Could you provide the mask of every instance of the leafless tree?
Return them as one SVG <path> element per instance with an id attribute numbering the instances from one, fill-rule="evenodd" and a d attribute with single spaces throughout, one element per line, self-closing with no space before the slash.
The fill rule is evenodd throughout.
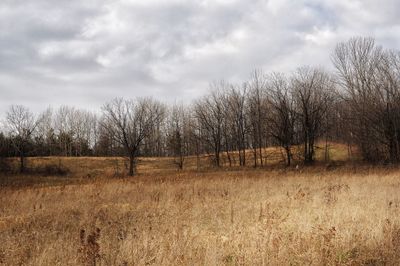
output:
<path id="1" fill-rule="evenodd" d="M 149 98 L 142 98 L 134 100 L 125 100 L 121 98 L 117 98 L 102 107 L 103 113 L 103 127 L 116 142 L 123 146 L 129 158 L 129 175 L 134 176 L 136 164 L 136 159 L 139 154 L 141 145 L 144 139 L 150 132 L 154 125 L 161 122 L 164 117 L 165 109 L 161 103 Z"/>
<path id="2" fill-rule="evenodd" d="M 326 130 L 324 121 L 326 121 L 326 117 L 329 105 L 333 100 L 334 83 L 329 75 L 321 70 L 305 67 L 298 70 L 292 81 L 293 90 L 293 94 L 296 104 L 296 111 L 301 127 L 301 139 L 304 146 L 304 163 L 313 163 L 315 156 L 315 142 Z"/>
<path id="3" fill-rule="evenodd" d="M 214 83 L 212 86 L 212 90 L 210 94 L 206 96 L 199 100 L 195 103 L 194 114 L 198 122 L 197 124 L 199 127 L 198 132 L 200 133 L 198 137 L 211 148 L 214 154 L 214 161 L 216 166 L 219 167 L 221 163 L 220 160 L 220 154 L 222 150 L 223 140 L 224 109 L 223 93 L 220 89 L 221 83 Z"/>
<path id="4" fill-rule="evenodd" d="M 165 121 L 165 117 L 167 113 L 168 112 L 164 112 L 163 117 L 159 123 L 154 123 L 149 131 L 143 141 L 143 148 L 141 149 L 141 153 L 146 156 L 166 156 L 167 144 L 166 145 L 167 139 L 166 140 L 167 136 L 166 134 L 167 130 L 167 125 Z"/>
<path id="5" fill-rule="evenodd" d="M 183 105 L 179 105 L 175 104 L 171 108 L 168 119 L 167 138 L 167 144 L 172 156 L 176 157 L 175 158 L 175 163 L 178 165 L 179 169 L 183 169 L 185 157 L 189 154 L 189 148 L 191 136 L 190 125 L 190 113 Z"/>
<path id="6" fill-rule="evenodd" d="M 233 139 L 236 143 L 236 150 L 239 155 L 239 163 L 242 167 L 246 165 L 246 157 L 247 139 L 249 128 L 246 114 L 247 98 L 247 85 L 245 82 L 242 86 L 230 86 L 230 88 L 225 96 L 224 103 L 226 106 L 224 115 L 225 119 L 229 121 L 232 128 L 231 131 L 233 135 Z"/>
<path id="7" fill-rule="evenodd" d="M 21 105 L 12 105 L 9 109 L 6 114 L 6 119 L 8 131 L 11 137 L 14 146 L 19 155 L 20 161 L 20 171 L 22 174 L 25 170 L 25 158 L 27 154 L 28 150 L 29 143 L 32 137 L 40 122 L 35 116 L 28 108 Z"/>
<path id="8" fill-rule="evenodd" d="M 285 150 L 286 156 L 286 162 L 289 167 L 291 165 L 292 157 L 292 145 L 294 144 L 295 128 L 297 117 L 295 110 L 295 105 L 288 79 L 282 74 L 274 73 L 269 76 L 267 85 L 269 96 L 268 98 L 271 109 L 268 118 L 268 122 L 270 126 L 270 132 L 274 140 Z"/>
<path id="9" fill-rule="evenodd" d="M 7 158 L 10 154 L 9 153 L 11 149 L 10 148 L 10 143 L 9 138 L 6 137 L 4 133 L 0 129 L 0 172 L 6 172 L 10 170 L 10 164 Z"/>
<path id="10" fill-rule="evenodd" d="M 247 109 L 248 117 L 249 122 L 251 126 L 251 145 L 253 149 L 254 159 L 254 166 L 257 167 L 258 159 L 259 158 L 260 164 L 262 167 L 264 163 L 263 152 L 263 148 L 267 146 L 268 133 L 269 129 L 268 124 L 268 120 L 269 110 L 267 92 L 267 79 L 265 75 L 262 71 L 256 69 L 253 73 L 248 85 L 249 89 Z"/>
<path id="11" fill-rule="evenodd" d="M 374 142 L 370 142 L 373 135 L 373 128 L 369 128 L 373 122 L 368 115 L 368 111 L 371 100 L 370 96 L 374 89 L 374 80 L 376 76 L 377 68 L 376 68 L 381 56 L 381 49 L 375 49 L 374 39 L 369 38 L 353 38 L 346 43 L 340 43 L 337 45 L 332 58 L 333 63 L 337 70 L 339 84 L 345 89 L 345 93 L 344 97 L 351 108 L 350 112 L 354 114 L 350 117 L 354 127 L 353 133 L 356 137 L 358 143 L 363 154 L 367 160 L 374 160 L 376 149 Z"/>
<path id="12" fill-rule="evenodd" d="M 74 109 L 68 114 L 72 117 L 69 120 L 71 124 L 70 126 L 72 131 L 71 130 L 72 143 L 75 156 L 81 156 L 87 153 L 91 146 L 94 145 L 96 136 L 95 132 L 96 128 L 97 119 L 96 115 L 88 111 L 78 109 Z"/>
<path id="13" fill-rule="evenodd" d="M 400 62 L 398 52 L 390 51 L 385 51 L 382 47 L 375 45 L 374 39 L 370 38 L 352 38 L 347 42 L 338 44 L 332 57 L 332 60 L 337 70 L 338 80 L 344 90 L 343 97 L 348 104 L 350 112 L 349 115 L 349 121 L 352 126 L 349 128 L 357 143 L 365 160 L 370 161 L 375 161 L 386 160 L 397 163 L 400 159 L 399 140 L 399 112 L 400 108 L 399 63 Z"/>
<path id="14" fill-rule="evenodd" d="M 74 135 L 73 128 L 73 115 L 75 108 L 67 106 L 62 106 L 58 108 L 55 114 L 54 127 L 55 125 L 55 131 L 57 135 L 59 147 L 58 147 L 62 155 L 67 156 L 72 156 L 73 154 L 72 149 L 73 151 L 73 133 Z"/>
<path id="15" fill-rule="evenodd" d="M 396 163 L 400 161 L 400 56 L 399 52 L 391 51 L 385 51 L 379 65 L 379 71 L 377 91 L 378 96 L 377 99 L 377 103 L 379 103 L 380 117 L 382 117 L 382 124 L 383 144 L 386 148 L 385 150 L 388 155 L 386 156 L 389 161 Z"/>
<path id="16" fill-rule="evenodd" d="M 41 123 L 39 123 L 36 132 L 36 136 L 35 140 L 37 148 L 38 149 L 37 154 L 44 155 L 54 155 L 54 150 L 53 150 L 55 138 L 53 120 L 53 112 L 52 108 L 48 107 L 46 110 L 39 114 L 40 119 Z"/>
<path id="17" fill-rule="evenodd" d="M 89 111 L 66 106 L 61 106 L 56 112 L 53 118 L 53 130 L 56 136 L 57 136 L 58 148 L 63 156 L 80 156 L 90 154 L 91 149 L 95 146 L 98 134 L 97 115 Z"/>

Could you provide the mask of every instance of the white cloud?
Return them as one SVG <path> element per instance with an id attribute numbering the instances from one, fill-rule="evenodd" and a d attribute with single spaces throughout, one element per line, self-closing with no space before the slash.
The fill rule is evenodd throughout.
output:
<path id="1" fill-rule="evenodd" d="M 124 46 L 118 46 L 113 49 L 109 51 L 108 50 L 105 54 L 101 54 L 96 57 L 96 61 L 101 65 L 104 67 L 115 67 L 121 65 L 122 53 L 124 53 L 126 49 L 125 48 Z"/>
<path id="2" fill-rule="evenodd" d="M 51 104 L 89 105 L 95 108 L 115 96 L 133 97 L 149 95 L 168 101 L 181 100 L 188 101 L 204 93 L 209 82 L 219 79 L 238 81 L 246 79 L 254 68 L 290 72 L 299 66 L 310 64 L 331 68 L 330 55 L 336 43 L 354 36 L 363 35 L 375 37 L 378 43 L 390 48 L 397 48 L 400 44 L 400 4 L 397 0 L 335 1 L 311 0 L 290 1 L 286 0 L 220 0 L 216 1 L 206 0 L 194 1 L 172 0 L 168 1 L 152 0 L 141 1 L 135 0 L 37 0 L 33 1 L 13 0 L 2 0 L 0 4 L 0 106 L 0 113 L 10 104 L 21 103 L 37 108 Z"/>
<path id="3" fill-rule="evenodd" d="M 332 41 L 335 36 L 334 35 L 334 34 L 329 28 L 321 29 L 315 26 L 312 32 L 308 33 L 305 34 L 304 39 L 309 42 L 310 42 L 319 46 L 323 46 L 326 45 Z"/>

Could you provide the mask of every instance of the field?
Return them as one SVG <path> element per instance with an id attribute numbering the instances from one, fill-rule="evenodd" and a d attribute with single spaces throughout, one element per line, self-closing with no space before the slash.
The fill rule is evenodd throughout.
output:
<path id="1" fill-rule="evenodd" d="M 139 166 L 140 174 L 133 178 L 119 177 L 117 173 L 123 170 L 123 160 L 114 158 L 37 158 L 31 159 L 31 164 L 42 165 L 46 160 L 73 169 L 66 176 L 16 175 L 2 176 L 3 184 L 0 190 L 0 265 L 400 265 L 400 169 L 348 165 L 337 167 L 318 165 L 313 167 L 257 169 L 216 169 L 176 171 L 170 159 L 142 159 Z"/>

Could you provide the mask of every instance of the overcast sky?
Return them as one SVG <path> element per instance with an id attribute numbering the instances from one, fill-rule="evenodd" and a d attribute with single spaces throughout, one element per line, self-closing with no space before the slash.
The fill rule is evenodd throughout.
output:
<path id="1" fill-rule="evenodd" d="M 231 0 L 158 1 L 152 0 L 0 0 L 0 113 L 4 112 L 11 104 L 23 104 L 38 112 L 49 105 L 56 107 L 62 104 L 72 105 L 93 110 L 99 108 L 104 102 L 116 97 L 151 96 L 169 102 L 188 101 L 205 93 L 210 82 L 222 79 L 234 82 L 246 80 L 253 69 L 262 69 L 266 71 L 280 71 L 290 73 L 300 66 L 309 65 L 331 68 L 330 55 L 336 43 L 354 36 L 372 36 L 380 44 L 388 48 L 398 48 L 400 43 L 400 0 L 359 0 L 311 1 L 267 0 L 263 1 Z"/>

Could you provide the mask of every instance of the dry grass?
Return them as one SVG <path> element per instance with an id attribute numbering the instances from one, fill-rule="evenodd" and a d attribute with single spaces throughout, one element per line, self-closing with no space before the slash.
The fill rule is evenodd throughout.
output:
<path id="1" fill-rule="evenodd" d="M 367 169 L 354 173 L 345 168 L 327 172 L 321 168 L 298 171 L 266 170 L 195 172 L 146 173 L 132 179 L 91 179 L 87 183 L 37 187 L 3 187 L 0 191 L 0 264 L 7 265 L 363 265 L 399 265 L 400 261 L 400 170 Z"/>
<path id="2" fill-rule="evenodd" d="M 85 178 L 120 177 L 126 175 L 129 163 L 128 158 L 116 157 L 35 157 L 33 158 L 26 158 L 26 164 L 28 168 L 34 171 L 38 169 L 46 170 L 47 167 L 63 169 L 67 170 L 68 177 Z M 158 158 L 140 157 L 138 160 L 137 173 L 142 174 L 174 173 L 178 170 L 178 166 L 174 163 L 174 159 L 170 157 Z M 285 165 L 285 153 L 280 147 L 270 147 L 263 149 L 263 158 L 264 166 L 267 170 L 271 168 L 281 167 Z M 198 157 L 194 156 L 185 157 L 184 168 L 187 171 L 213 171 L 214 167 L 211 155 L 202 155 Z M 349 161 L 347 146 L 339 143 L 329 143 L 329 155 L 330 163 L 344 162 Z M 240 169 L 244 168 L 239 166 L 238 152 L 230 152 L 232 166 L 230 166 L 226 153 L 221 153 L 221 163 L 222 167 L 228 170 L 233 168 Z M 316 147 L 316 161 L 325 163 L 325 143 L 321 142 Z M 60 180 L 52 180 L 50 174 L 50 180 L 38 178 L 38 174 L 35 179 L 28 182 L 29 176 L 24 176 L 21 182 L 31 185 L 35 183 L 50 183 L 54 181 L 58 184 Z M 293 167 L 297 164 L 302 164 L 301 155 L 301 147 L 293 146 Z M 246 168 L 251 169 L 254 165 L 254 155 L 253 150 L 246 150 Z M 10 159 L 10 164 L 14 172 L 18 172 L 19 162 L 18 158 Z M 356 151 L 354 155 L 354 159 L 359 160 L 359 156 Z M 260 166 L 260 161 L 258 158 L 258 166 Z M 19 177 L 14 175 L 14 179 Z"/>

